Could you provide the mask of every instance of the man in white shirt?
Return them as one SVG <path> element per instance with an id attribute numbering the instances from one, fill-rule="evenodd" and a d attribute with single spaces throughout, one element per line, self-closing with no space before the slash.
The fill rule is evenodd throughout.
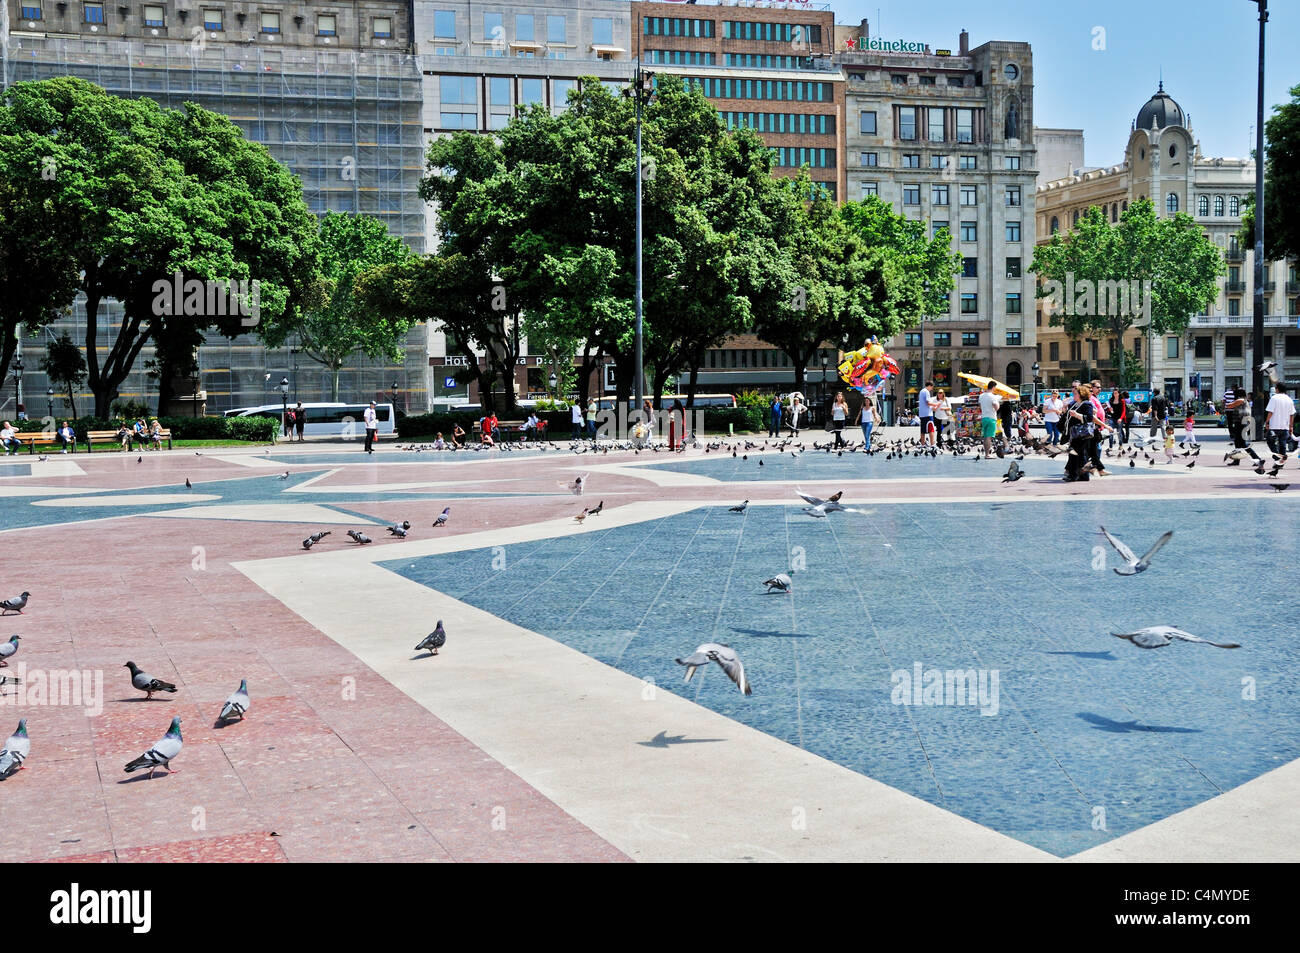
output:
<path id="1" fill-rule="evenodd" d="M 571 436 L 573 440 L 577 440 L 581 438 L 585 430 L 585 424 L 583 414 L 583 410 L 580 401 L 575 400 L 571 406 L 571 423 L 572 431 Z"/>
<path id="2" fill-rule="evenodd" d="M 1065 407 L 1064 402 L 1060 399 L 1059 392 L 1054 391 L 1043 401 L 1043 418 L 1047 435 L 1047 443 L 1054 445 L 1060 444 L 1061 436 L 1059 423 Z"/>
<path id="3" fill-rule="evenodd" d="M 981 434 L 986 458 L 991 458 L 993 454 L 992 442 L 996 433 L 998 409 L 1002 402 L 993 390 L 993 384 L 991 380 L 979 397 Z"/>
<path id="4" fill-rule="evenodd" d="M 376 403 L 372 400 L 363 415 L 365 430 L 365 443 L 364 450 L 368 453 L 374 453 L 373 446 L 377 433 L 377 424 Z"/>
<path id="5" fill-rule="evenodd" d="M 16 437 L 16 430 L 9 421 L 4 421 L 3 428 L 0 428 L 0 445 L 2 445 L 6 454 L 16 453 L 21 444 Z"/>
<path id="6" fill-rule="evenodd" d="M 933 398 L 932 391 L 933 381 L 926 381 L 924 386 L 918 394 L 918 413 L 922 446 L 932 443 L 930 436 L 934 430 L 933 409 L 931 405 Z"/>
<path id="7" fill-rule="evenodd" d="M 1285 384 L 1280 381 L 1274 384 L 1275 392 L 1266 406 L 1267 428 L 1272 434 L 1276 452 L 1280 457 L 1282 463 L 1286 463 L 1288 450 L 1290 443 L 1295 413 L 1295 402 L 1285 393 Z"/>

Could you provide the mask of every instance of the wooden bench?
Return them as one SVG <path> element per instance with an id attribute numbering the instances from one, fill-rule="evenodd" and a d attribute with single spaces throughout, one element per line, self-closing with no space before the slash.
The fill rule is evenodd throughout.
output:
<path id="1" fill-rule="evenodd" d="M 86 440 L 87 452 L 93 452 L 93 446 L 97 443 L 108 443 L 120 446 L 117 430 L 106 430 L 104 431 L 88 431 Z M 136 444 L 140 444 L 144 449 L 148 449 L 154 445 L 152 439 L 140 440 L 133 432 L 130 445 L 133 450 Z M 159 435 L 160 441 L 165 441 L 168 449 L 172 449 L 172 436 L 169 428 L 161 428 Z"/>
<path id="2" fill-rule="evenodd" d="M 27 446 L 30 454 L 34 452 L 35 447 L 58 446 L 63 447 L 57 433 L 35 432 L 21 432 L 15 434 L 15 438 L 18 442 Z M 71 447 L 75 453 L 75 439 Z"/>

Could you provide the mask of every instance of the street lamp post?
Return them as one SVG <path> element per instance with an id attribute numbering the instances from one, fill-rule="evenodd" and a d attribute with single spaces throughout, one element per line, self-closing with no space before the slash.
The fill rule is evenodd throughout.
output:
<path id="1" fill-rule="evenodd" d="M 1040 379 L 1039 375 L 1040 371 L 1040 365 L 1037 361 L 1033 363 L 1031 370 L 1033 375 L 1033 399 L 1035 403 L 1037 402 Z"/>
<path id="2" fill-rule="evenodd" d="M 642 252 L 643 242 L 642 187 L 643 176 L 642 161 L 642 103 L 643 95 L 651 92 L 654 73 L 642 71 L 640 57 L 638 54 L 632 93 L 635 98 L 636 152 L 635 242 L 635 379 L 634 384 L 635 406 L 640 412 L 643 401 L 643 273 Z"/>
<path id="3" fill-rule="evenodd" d="M 1264 376 L 1259 367 L 1267 358 L 1263 355 L 1264 337 L 1264 234 L 1265 220 L 1264 193 L 1264 126 L 1265 32 L 1268 19 L 1267 0 L 1251 0 L 1257 3 L 1259 15 L 1259 37 L 1255 159 L 1256 163 L 1255 202 L 1254 297 L 1252 346 L 1254 366 L 1252 388 L 1257 395 L 1263 391 Z M 1263 431 L 1263 416 L 1256 416 L 1256 433 Z M 1256 401 L 1257 415 L 1262 415 L 1265 401 Z"/>
<path id="4" fill-rule="evenodd" d="M 13 368 L 15 383 L 15 398 L 16 402 L 15 415 L 17 419 L 22 419 L 23 414 L 22 393 L 22 378 L 24 369 L 24 365 L 20 355 L 14 359 Z"/>
<path id="5" fill-rule="evenodd" d="M 555 392 L 558 382 L 557 374 L 553 371 L 548 377 L 549 388 L 548 392 L 552 399 L 554 398 Z"/>
<path id="6" fill-rule="evenodd" d="M 48 416 L 53 418 L 53 398 L 54 392 L 52 387 L 47 387 L 47 396 Z"/>
<path id="7" fill-rule="evenodd" d="M 828 359 L 824 352 L 821 357 L 822 372 L 821 389 L 821 401 L 823 412 L 825 414 L 827 395 L 827 375 Z"/>
<path id="8" fill-rule="evenodd" d="M 289 382 L 287 376 L 281 380 L 278 388 L 282 395 L 282 429 L 283 435 L 288 436 L 289 432 L 287 417 L 287 396 L 289 388 Z"/>

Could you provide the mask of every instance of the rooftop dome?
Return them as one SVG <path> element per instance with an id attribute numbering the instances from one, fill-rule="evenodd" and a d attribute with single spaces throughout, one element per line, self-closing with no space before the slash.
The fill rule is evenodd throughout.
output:
<path id="1" fill-rule="evenodd" d="M 1151 130 L 1153 122 L 1161 129 L 1171 126 L 1186 126 L 1186 118 L 1182 109 L 1163 89 L 1162 81 L 1157 91 L 1138 113 L 1135 125 L 1138 129 Z"/>

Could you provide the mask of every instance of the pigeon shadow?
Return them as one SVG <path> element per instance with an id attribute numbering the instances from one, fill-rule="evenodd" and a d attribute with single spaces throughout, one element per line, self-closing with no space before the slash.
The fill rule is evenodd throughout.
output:
<path id="1" fill-rule="evenodd" d="M 1119 722 L 1093 713 L 1083 712 L 1076 714 L 1079 718 L 1087 722 L 1097 729 L 1113 733 L 1147 732 L 1154 733 L 1200 733 L 1201 729 L 1167 726 L 1143 725 L 1136 720 L 1125 722 Z"/>
<path id="2" fill-rule="evenodd" d="M 116 701 L 125 703 L 130 702 L 143 702 L 164 701 L 168 700 L 160 696 L 152 698 L 137 696 L 131 696 L 133 697 L 119 698 Z"/>
<path id="3" fill-rule="evenodd" d="M 427 651 L 426 652 L 411 657 L 411 660 L 415 660 L 419 659 L 437 657 L 435 653 Z"/>
<path id="4" fill-rule="evenodd" d="M 229 719 L 225 719 L 217 718 L 211 727 L 215 730 L 221 730 L 237 723 L 242 722 L 242 719 L 235 718 Z"/>
<path id="5" fill-rule="evenodd" d="M 1092 652 L 1074 651 L 1060 650 L 1062 651 L 1050 651 L 1043 654 L 1058 655 L 1064 655 L 1084 659 L 1113 661 L 1118 659 L 1108 650 Z"/>
<path id="6" fill-rule="evenodd" d="M 811 633 L 792 633 L 770 630 L 761 630 L 749 628 L 733 627 L 729 628 L 737 634 L 748 635 L 761 638 L 811 638 L 816 637 Z"/>
<path id="7" fill-rule="evenodd" d="M 130 776 L 119 781 L 119 784 L 135 783 L 145 781 L 157 780 L 164 777 L 170 777 L 173 772 L 168 771 L 165 768 L 156 773 L 152 777 L 147 770 L 141 769 L 140 773 L 134 773 Z"/>
<path id="8" fill-rule="evenodd" d="M 686 744 L 723 742 L 727 739 L 709 738 L 687 738 L 683 735 L 667 736 L 665 731 L 660 731 L 651 741 L 636 742 L 641 746 L 660 748 L 666 748 L 676 745 Z"/>

